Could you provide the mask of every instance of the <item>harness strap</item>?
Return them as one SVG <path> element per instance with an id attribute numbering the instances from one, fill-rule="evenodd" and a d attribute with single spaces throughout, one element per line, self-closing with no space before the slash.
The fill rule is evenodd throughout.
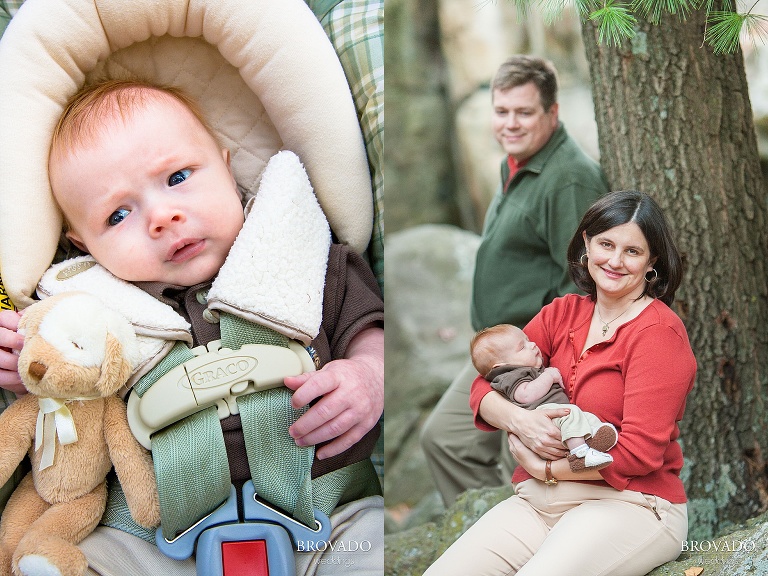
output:
<path id="1" fill-rule="evenodd" d="M 212 407 L 187 417 L 152 436 L 152 454 L 155 470 L 164 537 L 171 539 L 186 529 L 226 500 L 229 495 L 231 481 L 223 436 L 216 409 Z M 173 368 L 193 358 L 195 354 L 182 342 L 177 342 L 168 354 L 134 386 L 133 393 L 143 396 L 159 378 Z"/>
<path id="2" fill-rule="evenodd" d="M 215 406 L 189 416 L 154 435 L 152 439 L 152 453 L 155 469 L 162 523 L 161 527 L 165 538 L 170 540 L 208 514 L 229 497 L 231 482 L 223 435 Z"/>
<path id="3" fill-rule="evenodd" d="M 298 447 L 287 430 L 306 410 L 296 411 L 291 405 L 292 391 L 283 386 L 239 397 L 237 403 L 240 413 L 251 477 L 258 495 L 270 503 L 283 509 L 297 520 L 310 527 L 315 526 L 311 476 L 311 468 L 314 457 L 314 447 Z M 222 346 L 235 350 L 247 343 L 260 343 L 288 347 L 288 338 L 271 329 L 222 312 L 220 320 L 221 324 Z"/>
<path id="4" fill-rule="evenodd" d="M 106 526 L 120 530 L 138 537 L 151 544 L 156 544 L 156 530 L 153 528 L 146 528 L 137 524 L 131 515 L 124 492 L 113 469 L 107 477 L 108 487 L 108 497 L 106 507 L 100 523 Z"/>
<path id="5" fill-rule="evenodd" d="M 175 367 L 195 357 L 188 346 L 181 341 L 177 341 L 168 354 L 133 386 L 132 392 L 141 397 L 165 374 Z"/>
<path id="6" fill-rule="evenodd" d="M 314 447 L 299 447 L 288 433 L 288 428 L 295 420 L 295 412 L 290 405 L 291 391 L 285 388 L 277 388 L 237 398 L 246 444 L 246 450 L 253 483 L 257 494 L 267 501 L 281 508 L 306 526 L 315 527 L 311 468 L 314 455 Z"/>
<path id="7" fill-rule="evenodd" d="M 229 497 L 231 482 L 224 440 L 216 408 L 211 407 L 194 414 L 152 435 L 152 452 L 157 480 L 163 535 L 170 540 L 211 512 Z M 314 527 L 311 475 L 314 447 L 298 447 L 288 433 L 288 428 L 302 414 L 290 407 L 291 391 L 281 387 L 238 397 L 237 403 L 240 410 L 252 479 L 260 497 L 288 512 L 297 520 L 309 526 Z M 271 329 L 222 312 L 220 317 L 222 346 L 236 351 L 245 343 L 268 344 L 288 347 L 288 338 Z M 142 396 L 164 373 L 195 356 L 184 343 L 177 343 L 163 360 L 136 384 L 133 391 Z"/>
<path id="8" fill-rule="evenodd" d="M 252 480 L 259 497 L 289 514 L 296 520 L 315 529 L 315 508 L 328 515 L 341 503 L 380 493 L 379 481 L 370 458 L 311 480 L 314 447 L 298 447 L 287 430 L 304 411 L 296 411 L 290 404 L 292 392 L 283 386 L 237 397 Z M 216 408 L 212 407 L 193 414 L 152 435 L 152 452 L 157 479 L 163 536 L 170 541 L 225 502 L 230 495 L 231 481 L 223 436 Z M 222 347 L 236 350 L 245 344 L 264 344 L 288 347 L 289 338 L 271 329 L 222 311 L 220 318 Z M 134 386 L 133 392 L 142 397 L 162 375 L 195 356 L 185 343 L 178 342 L 164 359 Z M 108 514 L 102 522 L 150 540 L 130 518 L 120 498 L 108 505 Z"/>
<path id="9" fill-rule="evenodd" d="M 330 516 L 331 512 L 338 506 L 349 502 L 371 496 L 381 495 L 381 489 L 378 475 L 371 459 L 367 458 L 360 461 L 330 472 L 313 480 L 313 494 L 315 507 Z"/>

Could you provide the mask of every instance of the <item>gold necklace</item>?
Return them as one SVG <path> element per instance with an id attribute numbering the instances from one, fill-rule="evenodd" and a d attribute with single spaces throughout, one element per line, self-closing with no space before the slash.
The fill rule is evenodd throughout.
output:
<path id="1" fill-rule="evenodd" d="M 599 320 L 603 323 L 602 330 L 602 335 L 604 338 L 609 329 L 609 325 L 617 320 L 627 313 L 634 303 L 633 301 L 623 312 L 609 322 L 604 321 L 601 316 L 599 310 L 597 303 L 595 305 L 595 309 L 597 313 Z"/>

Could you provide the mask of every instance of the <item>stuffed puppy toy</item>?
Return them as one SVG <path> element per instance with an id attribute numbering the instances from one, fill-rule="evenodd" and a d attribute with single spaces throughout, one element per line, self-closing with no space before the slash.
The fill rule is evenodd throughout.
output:
<path id="1" fill-rule="evenodd" d="M 147 527 L 158 526 L 160 518 L 154 471 L 150 455 L 134 438 L 128 426 L 125 402 L 115 394 L 130 377 L 138 349 L 134 332 L 127 320 L 107 308 L 95 297 L 83 293 L 71 292 L 48 298 L 27 307 L 21 319 L 19 329 L 26 339 L 18 361 L 19 374 L 30 394 L 22 396 L 0 415 L 0 485 L 8 479 L 25 454 L 29 453 L 32 469 L 17 487 L 7 504 L 0 521 L 0 575 L 50 576 L 80 576 L 87 572 L 87 560 L 76 544 L 95 529 L 104 513 L 107 497 L 106 477 L 113 464 L 121 482 L 131 514 L 138 523 Z"/>

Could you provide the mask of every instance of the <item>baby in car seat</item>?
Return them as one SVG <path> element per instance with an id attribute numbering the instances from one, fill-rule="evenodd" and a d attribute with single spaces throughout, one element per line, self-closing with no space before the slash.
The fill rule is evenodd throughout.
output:
<path id="1" fill-rule="evenodd" d="M 141 82 L 115 81 L 84 89 L 69 102 L 55 133 L 48 166 L 53 194 L 64 215 L 66 237 L 116 277 L 132 283 L 173 308 L 190 323 L 195 346 L 219 338 L 218 325 L 204 314 L 207 310 L 204 296 L 224 263 L 245 221 L 227 150 L 222 148 L 193 102 L 177 90 Z M 312 468 L 313 477 L 369 457 L 378 434 L 377 421 L 381 413 L 383 366 L 383 304 L 374 275 L 359 255 L 343 245 L 330 246 L 323 296 L 323 315 L 320 332 L 312 343 L 323 369 L 285 379 L 285 385 L 295 391 L 291 403 L 297 409 L 312 406 L 289 430 L 298 446 L 319 444 Z M 239 415 L 232 415 L 222 421 L 232 482 L 237 487 L 250 478 Z M 365 533 L 366 527 L 376 526 L 380 512 L 375 501 L 366 505 L 365 498 L 350 503 L 358 516 L 369 516 L 368 522 L 336 521 L 333 525 L 363 540 L 376 541 Z M 83 548 L 108 550 L 97 562 L 122 562 L 114 556 L 114 546 L 104 546 L 111 536 L 124 541 L 126 534 L 111 535 L 110 529 L 102 529 L 86 541 Z M 13 348 L 14 313 L 3 313 L 4 345 Z M 143 548 L 143 540 L 134 544 Z"/>

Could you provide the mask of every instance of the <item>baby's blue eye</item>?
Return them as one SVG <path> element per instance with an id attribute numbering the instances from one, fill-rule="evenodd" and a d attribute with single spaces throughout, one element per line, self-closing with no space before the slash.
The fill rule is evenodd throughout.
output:
<path id="1" fill-rule="evenodd" d="M 130 211 L 127 209 L 122 208 L 117 210 L 110 215 L 108 219 L 108 226 L 115 226 L 120 223 L 129 215 Z"/>
<path id="2" fill-rule="evenodd" d="M 183 182 L 191 175 L 192 171 L 189 169 L 184 169 L 176 172 L 171 175 L 168 180 L 168 186 L 175 186 Z"/>

